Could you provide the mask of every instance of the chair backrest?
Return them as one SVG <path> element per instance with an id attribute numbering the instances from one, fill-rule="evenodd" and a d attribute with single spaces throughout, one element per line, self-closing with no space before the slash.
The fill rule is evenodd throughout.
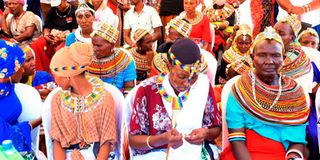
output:
<path id="1" fill-rule="evenodd" d="M 26 121 L 30 121 L 35 119 L 41 117 L 42 103 L 42 101 L 40 95 L 37 90 L 30 86 L 25 84 L 17 83 L 19 84 L 15 84 L 15 89 L 14 87 L 15 92 L 19 99 L 22 105 L 22 112 L 18 119 L 19 122 Z M 38 126 L 31 131 L 32 146 L 32 150 L 35 151 L 36 155 L 38 154 L 39 146 L 39 144 L 40 126 Z"/>
<path id="2" fill-rule="evenodd" d="M 228 97 L 230 93 L 231 89 L 231 88 L 236 81 L 242 76 L 238 75 L 227 81 L 227 82 L 224 86 L 221 95 L 221 101 L 222 119 L 222 150 L 227 147 L 229 143 L 228 140 L 228 129 L 226 121 L 226 110 Z"/>
<path id="3" fill-rule="evenodd" d="M 122 142 L 122 132 L 123 127 L 122 114 L 122 107 L 124 103 L 124 98 L 122 93 L 114 86 L 110 84 L 106 83 L 104 83 L 106 90 L 110 92 L 113 97 L 115 104 L 116 121 L 117 137 L 117 147 L 115 152 L 116 156 L 116 159 L 121 159 L 122 151 L 122 146 L 121 148 Z M 56 88 L 48 95 L 44 103 L 42 115 L 43 119 L 43 123 L 46 143 L 47 153 L 48 160 L 53 160 L 53 154 L 52 141 L 50 137 L 50 132 L 51 118 L 51 105 L 52 97 L 62 88 Z"/>
<path id="4" fill-rule="evenodd" d="M 42 33 L 43 31 L 43 24 L 42 20 L 39 16 L 35 14 L 34 16 L 35 16 L 38 22 L 38 24 L 37 24 L 39 27 L 40 31 L 38 31 Z"/>

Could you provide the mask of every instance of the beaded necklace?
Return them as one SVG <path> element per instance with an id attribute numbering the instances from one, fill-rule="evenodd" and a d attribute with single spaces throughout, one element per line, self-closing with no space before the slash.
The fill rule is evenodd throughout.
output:
<path id="1" fill-rule="evenodd" d="M 71 11 L 71 7 L 69 4 L 68 6 L 65 10 L 65 11 L 61 12 L 63 13 L 67 10 L 68 10 L 68 13 L 64 15 L 60 15 L 58 12 L 58 8 L 56 8 L 56 15 L 61 18 L 66 18 L 68 14 L 69 15 Z"/>
<path id="2" fill-rule="evenodd" d="M 135 61 L 136 67 L 137 70 L 144 71 L 149 71 L 151 68 L 150 64 L 150 60 L 148 59 L 147 55 L 143 55 L 139 53 L 138 53 L 136 48 L 132 48 L 131 50 L 130 48 L 130 53 L 131 53 Z"/>
<path id="3" fill-rule="evenodd" d="M 188 19 L 188 22 L 192 25 L 198 24 L 202 19 L 203 18 L 203 14 L 200 12 L 196 11 L 196 16 L 195 17 L 191 19 L 192 18 L 187 18 L 186 13 L 184 12 L 181 13 L 182 17 L 184 17 L 187 21 Z"/>
<path id="4" fill-rule="evenodd" d="M 229 4 L 224 4 L 223 8 L 219 9 L 216 9 L 212 7 L 214 6 L 210 6 L 205 12 L 206 14 L 209 18 L 211 22 L 218 22 L 216 21 L 220 22 L 225 20 L 233 14 L 235 10 L 233 6 Z"/>
<path id="5" fill-rule="evenodd" d="M 165 74 L 160 74 L 158 77 L 157 82 L 158 92 L 162 97 L 169 102 L 172 102 L 172 109 L 175 110 L 181 110 L 183 108 L 182 103 L 186 101 L 189 95 L 189 90 L 182 95 L 183 96 L 174 97 L 170 96 L 165 90 L 162 84 L 163 80 L 164 80 Z"/>
<path id="6" fill-rule="evenodd" d="M 273 102 L 271 106 L 267 109 L 268 111 L 272 109 L 275 104 L 276 104 L 279 99 L 281 95 L 282 90 L 281 75 L 280 73 L 279 79 L 279 83 L 278 81 L 279 87 L 279 89 L 276 97 Z M 257 101 L 255 87 L 255 76 L 252 71 L 250 71 L 250 75 L 252 78 L 252 90 L 255 103 L 260 107 L 263 108 L 261 104 Z"/>
<path id="7" fill-rule="evenodd" d="M 93 89 L 91 93 L 89 95 L 85 96 L 74 96 L 68 91 L 61 91 L 62 108 L 63 108 L 69 111 L 70 112 L 76 113 L 83 112 L 89 112 L 99 106 L 100 102 L 102 98 L 103 90 L 104 92 L 104 87 L 103 83 L 99 78 L 95 77 L 89 77 L 89 81 L 92 85 Z"/>

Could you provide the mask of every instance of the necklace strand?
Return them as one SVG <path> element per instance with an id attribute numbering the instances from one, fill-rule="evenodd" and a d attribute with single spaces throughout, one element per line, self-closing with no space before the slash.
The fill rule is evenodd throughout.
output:
<path id="1" fill-rule="evenodd" d="M 267 109 L 268 111 L 272 109 L 279 99 L 281 95 L 282 90 L 281 75 L 280 73 L 279 79 L 279 83 L 278 81 L 279 87 L 279 89 L 276 97 L 271 106 Z M 261 104 L 257 101 L 255 90 L 255 76 L 251 70 L 250 73 L 250 74 L 252 78 L 252 89 L 254 100 L 259 107 L 263 108 Z"/>

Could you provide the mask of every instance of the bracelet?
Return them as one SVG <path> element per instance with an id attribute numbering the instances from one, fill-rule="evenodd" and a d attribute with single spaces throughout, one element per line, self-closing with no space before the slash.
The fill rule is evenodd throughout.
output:
<path id="1" fill-rule="evenodd" d="M 286 158 L 288 158 L 288 155 L 291 153 L 295 153 L 299 155 L 301 159 L 304 159 L 304 157 L 301 151 L 297 149 L 289 149 L 286 154 Z"/>
<path id="2" fill-rule="evenodd" d="M 153 149 L 155 148 L 151 146 L 149 142 L 151 136 L 149 135 L 146 140 L 146 142 L 147 146 L 151 149 Z"/>

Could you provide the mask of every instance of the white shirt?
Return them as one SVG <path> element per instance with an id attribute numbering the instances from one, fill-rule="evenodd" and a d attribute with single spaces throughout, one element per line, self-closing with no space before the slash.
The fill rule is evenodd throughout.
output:
<path id="1" fill-rule="evenodd" d="M 138 15 L 137 11 L 136 13 L 133 6 L 126 14 L 124 18 L 124 29 L 131 29 L 131 33 L 130 34 L 132 38 L 134 32 L 135 31 L 139 28 L 142 28 L 148 30 L 150 34 L 153 34 L 155 28 L 162 26 L 161 20 L 159 15 L 155 9 L 149 6 L 145 5 L 144 4 L 142 11 Z"/>
<path id="2" fill-rule="evenodd" d="M 111 9 L 107 6 L 105 2 L 103 2 L 100 6 L 95 12 L 94 28 L 99 22 L 103 22 L 108 24 L 109 25 L 110 25 L 115 28 L 118 28 L 119 21 L 118 17 L 114 14 L 113 13 Z"/>

